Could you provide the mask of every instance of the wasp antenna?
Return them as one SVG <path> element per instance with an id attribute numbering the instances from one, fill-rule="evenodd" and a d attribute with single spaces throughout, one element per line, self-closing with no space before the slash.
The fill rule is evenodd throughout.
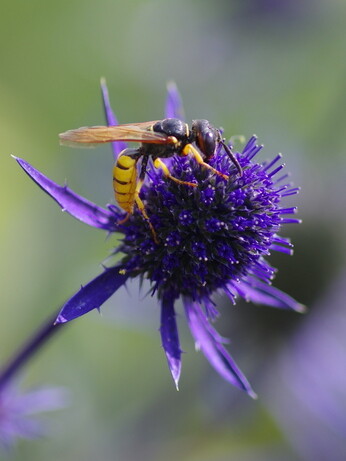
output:
<path id="1" fill-rule="evenodd" d="M 237 169 L 240 177 L 242 176 L 243 172 L 242 168 L 238 161 L 229 147 L 224 141 L 221 141 L 221 143 L 225 149 L 227 154 Z"/>

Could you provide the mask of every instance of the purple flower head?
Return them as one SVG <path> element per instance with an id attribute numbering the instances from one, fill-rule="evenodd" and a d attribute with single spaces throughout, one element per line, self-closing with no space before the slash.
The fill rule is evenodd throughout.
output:
<path id="1" fill-rule="evenodd" d="M 124 213 L 113 205 L 101 208 L 80 197 L 65 186 L 59 186 L 21 159 L 16 160 L 33 180 L 70 214 L 92 226 L 112 232 L 121 232 L 124 238 L 114 252 L 124 255 L 116 266 L 108 268 L 96 278 L 80 289 L 62 308 L 57 323 L 64 323 L 99 307 L 129 278 L 148 279 L 161 304 L 161 333 L 162 343 L 174 381 L 178 385 L 181 367 L 181 353 L 174 304 L 179 297 L 183 300 L 187 321 L 197 346 L 225 379 L 254 396 L 248 381 L 238 368 L 223 345 L 224 341 L 209 323 L 218 316 L 212 295 L 219 291 L 226 293 L 234 304 L 239 296 L 253 302 L 302 312 L 304 307 L 286 294 L 270 286 L 276 270 L 264 259 L 273 250 L 291 254 L 292 246 L 289 240 L 277 235 L 284 223 L 298 223 L 297 219 L 286 217 L 297 212 L 294 207 L 285 208 L 281 203 L 283 198 L 297 193 L 299 189 L 285 183 L 287 176 L 279 174 L 284 165 L 279 163 L 280 154 L 270 162 L 258 163 L 253 159 L 263 147 L 258 145 L 254 135 L 241 151 L 234 154 L 243 171 L 241 176 L 222 144 L 209 164 L 230 179 L 225 179 L 199 164 L 194 158 L 174 156 L 167 160 L 171 175 L 182 181 L 197 184 L 197 188 L 177 183 L 167 178 L 149 162 L 140 196 L 158 239 L 155 243 L 147 221 L 136 207 L 127 220 L 123 220 Z M 182 119 L 183 110 L 180 96 L 175 85 L 169 84 L 165 115 Z M 106 85 L 102 80 L 102 92 L 108 125 L 113 125 L 116 120 L 110 106 Z M 119 154 L 119 143 L 112 142 L 114 157 Z"/>
<path id="2" fill-rule="evenodd" d="M 20 393 L 18 388 L 15 385 L 11 384 L 3 388 L 0 393 L 0 449 L 8 450 L 12 448 L 18 438 L 33 439 L 42 436 L 47 432 L 47 424 L 35 416 L 39 413 L 54 410 L 64 407 L 67 402 L 66 390 L 59 388 L 38 388 L 26 393 Z"/>

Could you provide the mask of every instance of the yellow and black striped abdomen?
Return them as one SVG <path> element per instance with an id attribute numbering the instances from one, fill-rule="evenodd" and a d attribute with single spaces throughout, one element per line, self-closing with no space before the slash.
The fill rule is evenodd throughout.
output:
<path id="1" fill-rule="evenodd" d="M 135 201 L 135 194 L 137 182 L 137 171 L 136 164 L 138 159 L 127 155 L 125 153 L 120 155 L 113 169 L 113 186 L 115 194 L 115 198 L 120 207 L 125 211 L 132 214 Z"/>

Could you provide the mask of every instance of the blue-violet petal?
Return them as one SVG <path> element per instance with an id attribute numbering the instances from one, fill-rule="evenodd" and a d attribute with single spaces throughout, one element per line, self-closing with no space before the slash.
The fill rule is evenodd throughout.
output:
<path id="1" fill-rule="evenodd" d="M 59 185 L 51 180 L 24 160 L 13 156 L 18 163 L 23 169 L 36 183 L 39 187 L 57 202 L 62 209 L 77 219 L 91 226 L 113 232 L 117 231 L 117 221 L 121 218 L 121 213 L 117 214 L 114 209 L 110 210 L 107 210 L 98 206 L 75 193 L 65 185 L 63 186 Z"/>
<path id="2" fill-rule="evenodd" d="M 126 282 L 128 275 L 122 271 L 120 266 L 110 268 L 106 268 L 105 271 L 80 289 L 73 297 L 68 300 L 62 308 L 55 323 L 65 323 L 81 316 L 96 308 L 98 308 L 113 295 L 116 290 L 122 286 Z"/>
<path id="3" fill-rule="evenodd" d="M 165 296 L 161 304 L 161 325 L 160 330 L 162 341 L 162 345 L 164 349 L 170 370 L 177 389 L 181 370 L 181 352 L 176 321 L 176 315 L 174 309 L 174 298 L 167 296 Z"/>
<path id="4" fill-rule="evenodd" d="M 165 107 L 165 118 L 177 118 L 181 120 L 185 120 L 185 115 L 181 96 L 176 85 L 174 81 L 170 81 L 167 85 L 167 93 Z"/>
<path id="5" fill-rule="evenodd" d="M 106 117 L 107 125 L 110 126 L 115 126 L 119 124 L 117 119 L 111 107 L 108 90 L 106 83 L 106 81 L 103 77 L 101 80 L 101 89 L 104 108 Z M 112 142 L 112 147 L 114 159 L 116 160 L 118 156 L 122 151 L 128 147 L 126 143 L 122 141 L 118 141 L 116 142 Z"/>
<path id="6" fill-rule="evenodd" d="M 232 287 L 235 288 L 239 295 L 247 301 L 250 301 L 256 304 L 262 304 L 283 309 L 288 309 L 303 313 L 306 311 L 306 307 L 287 294 L 272 286 L 262 282 L 255 278 L 251 277 L 247 277 L 240 281 L 232 283 Z"/>
<path id="7" fill-rule="evenodd" d="M 207 329 L 205 323 L 207 320 L 201 308 L 200 304 L 185 298 L 184 301 L 185 310 L 189 327 L 195 341 L 197 349 L 201 349 L 204 354 L 210 363 L 223 378 L 232 384 L 246 391 L 251 397 L 256 398 L 256 394 L 255 394 L 246 378 L 237 366 L 227 351 L 223 346 L 217 333 L 210 325 Z"/>

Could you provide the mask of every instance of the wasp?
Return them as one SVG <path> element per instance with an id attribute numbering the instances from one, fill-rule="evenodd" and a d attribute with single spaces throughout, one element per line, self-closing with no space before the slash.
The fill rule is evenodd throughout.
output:
<path id="1" fill-rule="evenodd" d="M 179 119 L 173 118 L 168 118 L 163 120 L 126 124 L 114 126 L 104 126 L 84 127 L 74 130 L 70 130 L 59 135 L 63 144 L 74 145 L 85 144 L 89 145 L 117 141 L 139 142 L 142 144 L 137 148 L 127 148 L 120 153 L 113 169 L 113 186 L 116 200 L 119 205 L 128 215 L 119 223 L 124 223 L 133 212 L 135 203 L 149 225 L 155 242 L 158 243 L 156 232 L 151 223 L 139 194 L 145 178 L 148 161 L 152 159 L 154 167 L 162 170 L 164 176 L 177 183 L 196 188 L 197 184 L 181 180 L 171 175 L 168 167 L 161 159 L 168 158 L 175 155 L 182 156 L 192 156 L 196 162 L 224 179 L 228 181 L 228 176 L 213 168 L 208 162 L 216 153 L 221 144 L 224 148 L 227 154 L 237 169 L 240 176 L 242 175 L 242 168 L 223 138 L 220 130 L 216 128 L 207 120 L 194 120 L 190 128 L 188 124 Z M 137 168 L 137 163 L 141 158 L 141 163 L 138 177 Z"/>

